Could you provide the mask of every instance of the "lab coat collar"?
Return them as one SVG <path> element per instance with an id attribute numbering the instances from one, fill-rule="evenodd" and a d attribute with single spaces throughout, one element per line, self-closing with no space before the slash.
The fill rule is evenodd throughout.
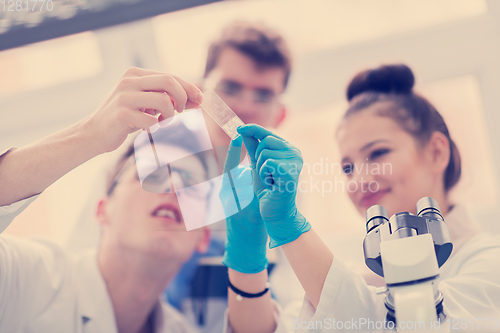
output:
<path id="1" fill-rule="evenodd" d="M 153 323 L 153 332 L 158 333 L 197 333 L 200 331 L 186 320 L 187 319 L 169 304 L 163 301 L 160 296 L 157 303 L 151 312 L 150 317 Z"/>
<path id="2" fill-rule="evenodd" d="M 114 312 L 110 297 L 106 285 L 99 268 L 97 258 L 97 250 L 93 249 L 85 252 L 78 257 L 77 261 L 75 274 L 77 286 L 77 301 L 80 309 L 81 317 L 85 332 L 116 333 L 117 329 Z"/>
<path id="3" fill-rule="evenodd" d="M 93 249 L 85 252 L 80 255 L 77 260 L 75 276 L 77 281 L 77 296 L 84 332 L 117 333 L 116 323 L 113 306 L 104 280 L 98 265 L 97 256 L 97 250 Z M 173 307 L 162 301 L 160 295 L 157 303 L 154 307 L 150 315 L 153 323 L 153 331 L 158 333 L 197 332 L 197 330 L 188 323 Z"/>
<path id="4" fill-rule="evenodd" d="M 152 318 L 153 328 L 153 332 L 161 332 L 165 330 L 165 322 L 167 319 L 167 313 L 163 309 L 162 303 L 160 298 L 159 298 L 157 303 L 154 307 L 152 312 L 150 315 L 151 320 Z"/>
<path id="5" fill-rule="evenodd" d="M 481 232 L 481 227 L 477 220 L 474 219 L 463 205 L 457 204 L 452 207 L 452 208 L 445 217 L 445 221 L 449 227 L 451 239 L 453 244 L 453 249 L 452 254 L 456 253 L 464 244 L 476 235 Z"/>

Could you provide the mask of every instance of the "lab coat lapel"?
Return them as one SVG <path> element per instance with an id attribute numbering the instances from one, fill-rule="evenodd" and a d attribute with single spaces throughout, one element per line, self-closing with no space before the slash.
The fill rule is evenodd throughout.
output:
<path id="1" fill-rule="evenodd" d="M 200 331 L 191 324 L 179 313 L 170 305 L 162 301 L 160 297 L 151 314 L 150 315 L 153 321 L 154 333 L 199 333 Z"/>
<path id="2" fill-rule="evenodd" d="M 463 205 L 457 204 L 451 209 L 445 217 L 445 222 L 448 224 L 450 232 L 451 240 L 453 244 L 453 248 L 452 255 L 453 255 L 466 243 L 473 237 L 481 232 L 481 227 L 477 220 L 474 219 Z"/>
<path id="3" fill-rule="evenodd" d="M 77 292 L 77 301 L 79 306 L 82 322 L 83 332 L 88 333 L 116 333 L 117 329 L 112 305 L 106 285 L 98 266 L 96 249 L 84 253 L 77 259 L 76 270 Z"/>

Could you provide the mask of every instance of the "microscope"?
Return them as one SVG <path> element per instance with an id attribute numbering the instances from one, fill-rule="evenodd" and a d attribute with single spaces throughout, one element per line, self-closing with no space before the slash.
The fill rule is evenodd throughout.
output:
<path id="1" fill-rule="evenodd" d="M 385 305 L 388 311 L 386 321 L 396 324 L 392 326 L 416 332 L 420 331 L 424 332 L 429 331 L 429 326 L 439 322 L 439 327 L 443 329 L 442 321 L 446 318 L 443 312 L 443 296 L 437 288 L 437 279 L 439 275 L 439 269 L 449 257 L 453 247 L 448 228 L 441 213 L 437 202 L 428 196 L 417 201 L 416 208 L 417 215 L 407 212 L 397 213 L 390 218 L 386 209 L 378 205 L 371 206 L 366 213 L 366 223 L 367 233 L 363 245 L 366 265 L 374 272 L 384 278 L 389 292 L 385 299 Z M 403 328 L 403 323 L 408 324 Z"/>

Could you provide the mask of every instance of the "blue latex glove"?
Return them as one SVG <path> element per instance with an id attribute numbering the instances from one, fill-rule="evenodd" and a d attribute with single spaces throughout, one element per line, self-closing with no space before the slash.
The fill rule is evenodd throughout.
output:
<path id="1" fill-rule="evenodd" d="M 260 212 L 264 220 L 267 231 L 271 239 L 270 248 L 281 246 L 297 239 L 301 234 L 310 230 L 311 226 L 304 216 L 298 212 L 295 202 L 299 175 L 303 165 L 303 160 L 300 151 L 285 140 L 264 128 L 254 124 L 238 127 L 237 131 L 241 134 L 251 160 L 251 166 L 259 177 L 254 177 L 254 190 L 259 200 Z"/>
<path id="2" fill-rule="evenodd" d="M 242 137 L 238 135 L 231 143 L 229 149 L 224 168 L 224 172 L 221 190 L 219 194 L 226 216 L 226 225 L 227 233 L 226 246 L 223 261 L 224 265 L 239 272 L 251 274 L 260 272 L 267 268 L 268 264 L 266 256 L 266 245 L 268 237 L 264 222 L 259 211 L 259 203 L 254 191 L 251 170 L 250 166 L 240 166 L 239 164 L 241 153 L 242 141 Z M 232 178 L 227 177 L 229 172 Z M 235 212 L 236 210 L 236 214 L 228 216 Z"/>

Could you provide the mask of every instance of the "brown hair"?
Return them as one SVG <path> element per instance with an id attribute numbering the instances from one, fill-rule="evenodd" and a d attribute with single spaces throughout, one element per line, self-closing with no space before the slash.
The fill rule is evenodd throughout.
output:
<path id="1" fill-rule="evenodd" d="M 284 87 L 287 86 L 291 70 L 291 54 L 288 46 L 285 40 L 278 32 L 263 24 L 243 21 L 236 21 L 224 28 L 219 38 L 213 41 L 209 47 L 208 52 L 204 76 L 205 78 L 216 66 L 220 55 L 225 48 L 231 47 L 251 58 L 258 66 L 267 67 L 279 67 L 283 68 L 285 72 Z"/>
<path id="2" fill-rule="evenodd" d="M 352 79 L 347 89 L 347 98 L 350 103 L 349 107 L 344 116 L 345 118 L 354 113 L 364 109 L 377 102 L 390 102 L 394 106 L 382 114 L 389 117 L 395 121 L 407 132 L 422 144 L 427 143 L 433 133 L 438 131 L 444 134 L 449 141 L 450 149 L 450 158 L 444 176 L 444 188 L 446 193 L 457 184 L 461 175 L 461 159 L 457 146 L 451 138 L 444 119 L 428 100 L 413 91 L 415 79 L 413 73 L 409 67 L 403 64 L 385 65 L 378 68 L 360 72 Z"/>

